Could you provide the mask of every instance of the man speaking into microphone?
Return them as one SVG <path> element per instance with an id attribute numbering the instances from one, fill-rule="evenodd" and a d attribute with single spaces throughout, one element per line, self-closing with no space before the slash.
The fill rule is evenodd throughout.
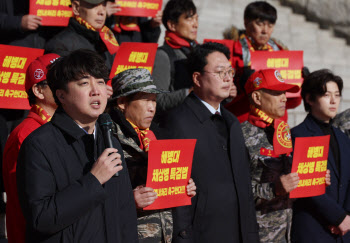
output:
<path id="1" fill-rule="evenodd" d="M 26 242 L 113 242 L 118 243 L 126 242 L 130 243 L 137 242 L 136 217 L 136 211 L 129 177 L 121 147 L 116 139 L 112 138 L 112 148 L 106 148 L 103 136 L 97 120 L 106 107 L 107 99 L 106 81 L 108 80 L 108 70 L 100 56 L 92 51 L 84 50 L 79 50 L 57 60 L 50 68 L 47 75 L 47 80 L 51 89 L 58 107 L 51 121 L 38 129 L 28 136 L 23 143 L 19 154 L 17 172 L 17 181 L 20 204 L 26 220 Z M 119 176 L 113 176 L 118 172 Z"/>

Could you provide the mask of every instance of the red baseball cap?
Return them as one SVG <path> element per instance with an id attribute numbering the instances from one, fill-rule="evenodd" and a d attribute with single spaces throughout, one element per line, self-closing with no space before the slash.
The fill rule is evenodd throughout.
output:
<path id="1" fill-rule="evenodd" d="M 60 57 L 59 55 L 52 53 L 51 53 L 39 57 L 32 62 L 28 67 L 26 72 L 25 89 L 28 92 L 32 87 L 34 85 L 42 81 L 46 80 L 47 68 L 47 67 Z"/>
<path id="2" fill-rule="evenodd" d="M 263 70 L 257 71 L 252 74 L 248 79 L 245 85 L 245 90 L 247 94 L 249 94 L 256 90 L 265 89 L 281 91 L 284 91 L 294 93 L 298 92 L 300 89 L 299 85 L 286 84 L 278 70 L 272 69 L 265 69 Z"/>

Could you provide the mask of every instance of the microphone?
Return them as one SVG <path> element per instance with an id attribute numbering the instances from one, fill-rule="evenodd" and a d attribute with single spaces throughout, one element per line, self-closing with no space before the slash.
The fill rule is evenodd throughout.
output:
<path id="1" fill-rule="evenodd" d="M 113 122 L 109 114 L 105 113 L 104 113 L 100 115 L 98 119 L 98 122 L 100 126 L 104 140 L 105 148 L 114 148 L 112 141 L 112 137 L 113 135 L 112 130 Z M 115 176 L 119 176 L 119 173 L 117 172 L 116 171 Z"/>

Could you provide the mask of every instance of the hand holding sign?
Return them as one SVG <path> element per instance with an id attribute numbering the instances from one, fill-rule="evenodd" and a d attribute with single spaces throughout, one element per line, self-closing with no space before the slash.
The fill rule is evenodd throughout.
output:
<path id="1" fill-rule="evenodd" d="M 276 187 L 276 194 L 279 195 L 283 195 L 288 193 L 297 188 L 299 181 L 299 177 L 297 173 L 290 173 L 286 175 L 282 175 L 280 178 L 281 184 L 278 183 Z"/>
<path id="2" fill-rule="evenodd" d="M 24 15 L 21 20 L 21 26 L 22 30 L 27 31 L 35 30 L 40 26 L 42 25 L 41 20 L 42 22 L 42 18 L 35 15 Z"/>
<path id="3" fill-rule="evenodd" d="M 158 198 L 157 194 L 152 187 L 146 187 L 143 185 L 139 185 L 141 186 L 138 186 L 133 190 L 136 206 L 138 209 L 142 209 L 150 205 Z"/>

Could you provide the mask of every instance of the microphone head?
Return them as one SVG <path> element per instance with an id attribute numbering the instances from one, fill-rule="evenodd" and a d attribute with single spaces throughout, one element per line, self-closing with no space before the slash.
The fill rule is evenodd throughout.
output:
<path id="1" fill-rule="evenodd" d="M 112 127 L 113 123 L 113 122 L 109 114 L 105 113 L 103 113 L 99 116 L 98 121 L 99 125 L 102 126 Z"/>

